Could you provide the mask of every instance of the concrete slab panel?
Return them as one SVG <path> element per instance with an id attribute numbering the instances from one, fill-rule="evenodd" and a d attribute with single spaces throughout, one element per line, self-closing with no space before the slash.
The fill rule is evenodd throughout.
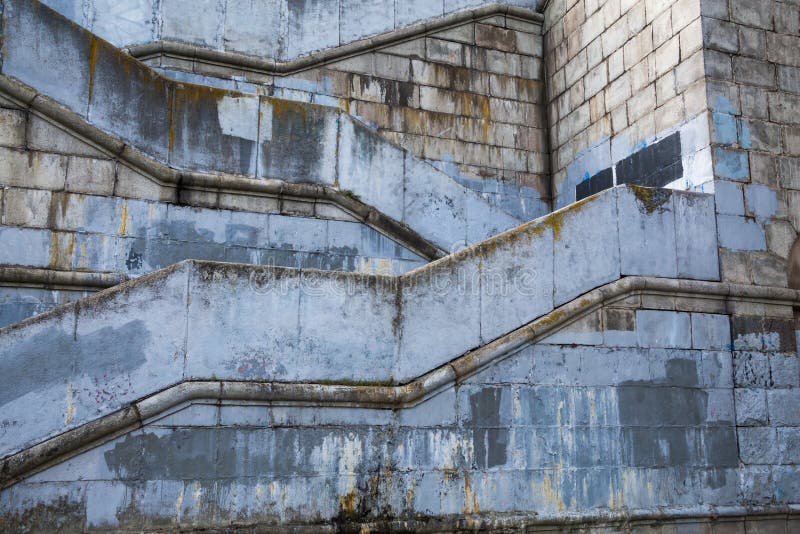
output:
<path id="1" fill-rule="evenodd" d="M 226 4 L 224 38 L 224 46 L 226 50 L 264 57 L 283 58 L 288 35 L 287 0 L 260 0 L 245 2 L 233 2 Z"/>
<path id="2" fill-rule="evenodd" d="M 635 275 L 673 277 L 677 276 L 677 260 L 676 256 L 674 207 L 672 193 L 667 189 L 619 188 L 618 193 L 618 221 L 622 275 Z"/>
<path id="3" fill-rule="evenodd" d="M 343 115 L 341 119 L 338 160 L 339 170 L 338 184 L 341 191 L 350 191 L 367 204 L 377 207 L 382 213 L 399 221 L 403 218 L 405 151 L 391 144 L 363 125 L 348 116 Z"/>
<path id="4" fill-rule="evenodd" d="M 5 3 L 3 18 L 5 22 L 2 73 L 17 79 L 43 93 L 82 116 L 86 116 L 89 96 L 90 78 L 90 57 L 95 43 L 87 32 L 44 6 L 24 0 L 12 0 Z"/>
<path id="5" fill-rule="evenodd" d="M 550 216 L 554 231 L 554 245 L 555 257 L 554 262 L 555 284 L 554 305 L 558 306 L 594 288 L 617 279 L 620 275 L 620 251 L 617 227 L 616 188 L 602 193 L 588 201 L 581 201 Z"/>
<path id="6" fill-rule="evenodd" d="M 553 229 L 541 223 L 531 223 L 515 234 L 514 239 L 501 241 L 497 246 L 487 246 L 483 253 L 483 260 L 480 272 L 481 298 L 481 334 L 484 341 L 489 341 L 507 333 L 529 322 L 553 308 Z"/>
<path id="7" fill-rule="evenodd" d="M 168 81 L 126 54 L 103 44 L 98 44 L 95 51 L 88 117 L 90 122 L 108 132 L 112 132 L 142 151 L 163 162 L 167 162 L 170 142 L 171 90 Z"/>

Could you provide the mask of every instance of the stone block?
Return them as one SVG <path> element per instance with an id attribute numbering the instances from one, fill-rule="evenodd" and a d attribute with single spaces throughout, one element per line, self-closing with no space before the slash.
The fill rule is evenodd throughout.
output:
<path id="1" fill-rule="evenodd" d="M 553 281 L 552 261 L 553 253 L 553 230 L 540 224 L 518 230 L 519 236 L 511 242 L 499 242 L 497 246 L 489 247 L 483 252 L 483 267 L 480 272 L 481 304 L 481 336 L 486 341 L 492 340 L 525 324 L 552 309 Z"/>
<path id="2" fill-rule="evenodd" d="M 258 172 L 260 177 L 275 178 L 295 182 L 309 182 L 333 184 L 336 178 L 336 156 L 339 115 L 336 110 L 325 107 L 266 98 L 262 98 L 260 109 L 258 163 Z M 242 138 L 241 142 L 244 147 L 246 142 Z"/>
<path id="3" fill-rule="evenodd" d="M 163 162 L 167 162 L 170 139 L 170 109 L 171 103 L 169 82 L 158 74 L 127 55 L 106 46 L 98 46 L 95 54 L 91 96 L 89 103 L 88 116 L 89 121 L 107 132 L 112 132 L 143 152 Z"/>
<path id="4" fill-rule="evenodd" d="M 764 234 L 763 228 L 754 221 L 743 217 L 724 215 L 718 215 L 718 233 L 720 246 L 733 250 L 766 250 L 766 238 Z"/>
<path id="5" fill-rule="evenodd" d="M 784 387 L 797 388 L 800 384 L 800 364 L 798 364 L 798 357 L 780 354 L 774 354 L 770 356 L 770 366 L 772 383 L 776 387 Z"/>
<path id="6" fill-rule="evenodd" d="M 738 26 L 732 23 L 712 18 L 703 18 L 703 39 L 706 46 L 712 49 L 724 52 L 737 53 L 739 48 L 738 37 Z"/>
<path id="7" fill-rule="evenodd" d="M 780 454 L 777 442 L 776 429 L 769 427 L 747 427 L 738 429 L 739 453 L 741 461 L 746 464 L 755 465 L 760 465 L 776 463 L 779 461 Z"/>
<path id="8" fill-rule="evenodd" d="M 733 387 L 733 360 L 730 351 L 704 351 L 702 354 L 702 384 L 708 387 L 729 389 Z"/>
<path id="9" fill-rule="evenodd" d="M 740 54 L 747 56 L 762 59 L 766 57 L 766 37 L 764 31 L 742 26 L 739 29 Z"/>
<path id="10" fill-rule="evenodd" d="M 340 39 L 343 44 L 355 40 L 389 31 L 394 28 L 394 20 L 393 13 L 387 17 L 387 9 L 391 12 L 393 8 L 392 2 L 377 2 L 365 0 L 341 0 L 339 9 L 340 33 Z"/>
<path id="11" fill-rule="evenodd" d="M 764 388 L 773 386 L 770 376 L 770 371 L 768 358 L 766 354 L 758 352 L 741 352 L 739 351 L 734 353 L 733 365 L 734 369 L 734 382 L 737 387 L 747 387 Z"/>
<path id="12" fill-rule="evenodd" d="M 4 225 L 35 227 L 46 227 L 48 223 L 48 217 L 50 210 L 51 192 L 44 190 L 10 188 L 5 191 L 3 207 L 3 215 L 2 220 Z"/>
<path id="13" fill-rule="evenodd" d="M 800 428 L 796 427 L 777 428 L 777 440 L 780 450 L 781 464 L 792 464 L 796 465 L 800 463 Z"/>
<path id="14" fill-rule="evenodd" d="M 636 315 L 636 322 L 637 334 L 640 347 L 685 348 L 691 348 L 691 326 L 690 313 L 653 310 L 637 310 Z"/>
<path id="15" fill-rule="evenodd" d="M 716 211 L 720 214 L 745 216 L 744 205 L 744 198 L 742 189 L 736 182 L 724 181 L 717 181 L 715 184 L 715 199 Z"/>
<path id="16" fill-rule="evenodd" d="M 679 192 L 673 192 L 673 198 L 675 211 L 676 244 L 678 276 L 702 280 L 718 280 L 720 275 L 719 270 L 716 219 L 714 212 L 714 201 L 713 196 Z"/>
<path id="17" fill-rule="evenodd" d="M 28 152 L 0 147 L 0 160 L 3 164 L 0 170 L 0 184 L 17 187 L 36 188 L 55 190 L 63 189 L 66 178 L 67 164 L 67 157 L 59 155 L 40 152 Z"/>
<path id="18" fill-rule="evenodd" d="M 666 190 L 653 190 L 641 188 L 620 188 L 617 194 L 617 202 L 621 267 L 621 275 L 634 275 L 675 277 L 677 273 L 677 263 L 675 237 L 675 216 L 672 194 Z"/>
<path id="19" fill-rule="evenodd" d="M 338 2 L 330 2 L 323 0 L 288 0 L 288 34 L 286 59 L 293 58 L 314 51 L 340 45 L 340 7 Z"/>
<path id="20" fill-rule="evenodd" d="M 796 94 L 800 94 L 800 68 L 781 65 L 778 65 L 778 87 L 782 90 Z"/>
<path id="21" fill-rule="evenodd" d="M 555 306 L 562 304 L 593 288 L 617 279 L 620 274 L 620 258 L 617 225 L 616 190 L 609 190 L 589 200 L 569 207 L 550 215 L 557 230 L 554 234 L 555 252 Z"/>
<path id="22" fill-rule="evenodd" d="M 269 0 L 262 2 L 234 2 L 225 7 L 225 31 L 223 41 L 226 49 L 247 54 L 278 58 L 283 57 L 285 52 L 288 20 L 286 14 L 287 3 L 283 0 Z"/>
<path id="23" fill-rule="evenodd" d="M 746 186 L 745 191 L 745 197 L 747 210 L 747 214 L 756 218 L 757 220 L 762 221 L 771 217 L 775 216 L 778 209 L 778 201 L 776 192 L 772 189 L 762 184 L 751 184 Z"/>
<path id="24" fill-rule="evenodd" d="M 731 20 L 739 24 L 770 30 L 773 28 L 773 18 L 772 2 L 765 2 L 758 0 L 730 0 L 731 4 Z"/>
<path id="25" fill-rule="evenodd" d="M 739 426 L 761 426 L 768 424 L 767 403 L 766 389 L 744 389 L 738 388 L 734 390 L 736 411 L 736 424 Z"/>
<path id="26" fill-rule="evenodd" d="M 25 146 L 26 128 L 26 115 L 25 111 L 4 108 L 0 108 L 0 145 L 8 147 L 20 148 Z"/>
<path id="27" fill-rule="evenodd" d="M 395 2 L 394 11 L 395 23 L 396 27 L 401 27 L 423 20 L 434 17 L 442 16 L 444 13 L 444 5 L 436 2 L 433 3 L 426 0 L 410 0 L 403 2 Z M 471 28 L 467 25 L 458 28 Z"/>
<path id="28" fill-rule="evenodd" d="M 691 313 L 692 335 L 692 344 L 694 349 L 713 350 L 729 350 L 731 346 L 730 321 L 728 315 L 711 314 Z"/>
<path id="29" fill-rule="evenodd" d="M 749 172 L 747 154 L 743 151 L 715 147 L 713 153 L 715 165 L 714 170 L 717 177 L 730 180 L 745 181 L 749 176 Z"/>
<path id="30" fill-rule="evenodd" d="M 117 46 L 147 42 L 156 37 L 155 20 L 155 2 L 151 0 L 135 0 L 121 4 L 113 0 L 94 0 L 92 4 L 91 21 L 86 27 L 91 27 L 92 32 Z"/>
<path id="31" fill-rule="evenodd" d="M 771 425 L 780 426 L 800 426 L 800 389 L 776 389 L 767 391 L 767 402 L 769 410 L 769 419 Z"/>
<path id="32" fill-rule="evenodd" d="M 387 381 L 392 375 L 396 345 L 394 329 L 399 314 L 396 308 L 397 288 L 394 281 L 384 279 L 372 280 L 359 276 L 324 273 L 307 269 L 302 275 L 300 285 L 300 300 L 297 319 L 299 332 L 297 354 L 304 354 L 296 364 L 297 370 L 292 380 L 326 380 L 326 376 L 355 381 Z M 239 356 L 245 361 L 251 356 L 246 348 Z M 288 370 L 287 362 L 281 362 Z"/>
<path id="33" fill-rule="evenodd" d="M 111 195 L 114 189 L 116 174 L 116 163 L 112 160 L 77 157 L 70 157 L 65 185 L 67 191 L 90 194 Z"/>
<path id="34" fill-rule="evenodd" d="M 800 117 L 798 117 L 796 111 L 800 105 L 800 95 L 779 92 L 777 93 L 770 93 L 768 98 L 769 104 L 770 121 L 786 125 L 791 124 L 800 124 Z"/>
<path id="35" fill-rule="evenodd" d="M 426 59 L 433 62 L 444 63 L 451 65 L 460 66 L 464 65 L 465 57 L 464 46 L 459 43 L 431 38 L 426 38 Z"/>
<path id="36" fill-rule="evenodd" d="M 744 57 L 733 57 L 733 68 L 734 80 L 739 83 L 770 88 L 776 87 L 776 70 L 775 65 L 766 61 Z"/>
<path id="37" fill-rule="evenodd" d="M 106 157 L 103 153 L 93 146 L 64 130 L 60 127 L 31 112 L 28 127 L 28 147 L 35 150 L 93 157 Z"/>
<path id="38" fill-rule="evenodd" d="M 161 8 L 161 16 L 163 20 L 161 30 L 161 38 L 182 41 L 187 41 L 216 48 L 222 45 L 218 38 L 218 25 L 223 16 L 220 4 L 215 0 L 200 0 L 200 2 L 193 2 L 189 0 L 163 0 Z M 192 12 L 194 16 L 187 15 Z"/>

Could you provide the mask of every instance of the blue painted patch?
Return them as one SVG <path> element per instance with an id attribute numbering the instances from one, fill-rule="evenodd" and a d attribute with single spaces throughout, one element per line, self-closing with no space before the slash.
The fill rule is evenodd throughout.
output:
<path id="1" fill-rule="evenodd" d="M 751 136 L 749 127 L 746 122 L 739 120 L 740 128 L 740 145 L 744 148 L 751 148 Z"/>
<path id="2" fill-rule="evenodd" d="M 746 151 L 741 151 L 716 147 L 714 150 L 715 174 L 717 177 L 735 180 L 746 180 L 749 176 L 749 171 Z"/>
<path id="3" fill-rule="evenodd" d="M 734 116 L 722 113 L 712 113 L 712 142 L 723 144 L 735 144 L 737 141 L 737 124 Z"/>
<path id="4" fill-rule="evenodd" d="M 725 113 L 734 114 L 738 111 L 729 100 L 726 96 L 716 95 L 713 99 L 713 109 L 720 112 Z"/>

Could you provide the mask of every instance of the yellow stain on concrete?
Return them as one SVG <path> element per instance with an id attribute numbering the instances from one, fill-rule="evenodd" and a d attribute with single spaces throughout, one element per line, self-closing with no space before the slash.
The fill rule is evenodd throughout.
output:
<path id="1" fill-rule="evenodd" d="M 127 235 L 127 228 L 129 223 L 128 218 L 129 220 L 129 214 L 127 205 L 127 201 L 123 201 L 120 216 L 120 224 L 117 232 L 121 235 Z"/>

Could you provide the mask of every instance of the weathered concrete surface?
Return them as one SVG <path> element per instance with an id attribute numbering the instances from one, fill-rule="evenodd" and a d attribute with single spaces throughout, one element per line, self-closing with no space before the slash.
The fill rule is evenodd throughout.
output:
<path id="1" fill-rule="evenodd" d="M 644 220 L 673 216 L 671 212 L 647 211 L 654 205 L 644 189 L 617 188 L 396 278 L 255 266 L 188 263 L 141 279 L 53 313 L 4 329 L 0 361 L 14 369 L 23 362 L 42 361 L 42 376 L 50 376 L 46 358 L 54 351 L 77 363 L 58 368 L 68 374 L 31 382 L 32 390 L 11 394 L 3 408 L 11 423 L 0 430 L 0 441 L 6 454 L 106 413 L 134 399 L 184 378 L 217 378 L 303 381 L 333 380 L 405 383 L 475 347 L 480 346 L 591 289 L 625 275 L 656 275 L 647 262 L 621 266 L 618 251 L 600 248 L 592 257 L 571 255 L 572 269 L 554 269 L 554 260 L 587 243 L 605 239 L 611 243 L 642 238 L 619 232 L 615 213 L 620 202 L 638 202 Z M 83 358 L 100 358 L 95 343 L 102 338 L 113 353 L 103 361 L 115 362 L 120 357 L 130 369 L 119 369 L 123 385 L 98 393 L 81 369 L 94 367 Z M 30 414 L 28 394 L 50 397 L 57 408 L 48 414 Z M 611 266 L 604 278 L 587 278 L 581 265 L 601 260 Z M 139 322 L 136 308 L 145 304 L 152 310 Z M 677 245 L 663 254 L 677 262 Z M 587 230 L 607 227 L 608 237 Z M 99 393 L 99 405 L 91 407 L 89 398 Z M 668 225 L 665 236 L 648 235 L 661 240 L 675 231 Z M 695 203 L 694 210 L 708 210 L 711 206 Z M 116 350 L 129 350 L 137 353 L 115 356 Z M 169 372 L 158 371 L 163 364 L 171 367 Z M 595 213 L 606 214 L 602 225 Z M 481 264 L 493 267 L 482 274 Z M 685 195 L 667 192 L 669 198 Z M 53 338 L 61 330 L 64 338 Z"/>
<path id="2" fill-rule="evenodd" d="M 752 455 L 753 440 L 737 429 L 745 383 L 733 380 L 738 355 L 729 349 L 740 334 L 730 328 L 725 303 L 707 297 L 685 298 L 675 310 L 654 310 L 675 302 L 671 296 L 643 293 L 609 301 L 549 337 L 500 356 L 486 368 L 411 407 L 396 410 L 279 403 L 194 400 L 151 418 L 145 427 L 112 440 L 4 490 L 0 501 L 4 524 L 18 529 L 57 520 L 90 531 L 261 525 L 280 529 L 294 524 L 357 529 L 362 522 L 380 530 L 391 520 L 401 530 L 422 530 L 425 521 L 438 521 L 441 530 L 456 530 L 460 518 L 489 527 L 586 520 L 598 525 L 615 518 L 652 518 L 668 532 L 674 522 L 701 533 L 709 515 L 722 532 L 743 520 L 723 517 L 756 513 L 763 503 L 774 502 L 783 515 L 750 518 L 748 528 L 768 527 L 793 532 L 800 477 L 789 448 L 785 456 L 762 456 L 767 474 L 762 477 L 740 464 Z M 648 341 L 662 329 L 646 315 L 657 313 L 661 322 L 685 316 L 694 327 L 683 349 Z M 800 383 L 796 366 L 773 393 L 794 396 Z M 785 439 L 795 440 L 799 427 L 784 426 L 775 418 Z M 796 349 L 779 357 L 797 364 Z M 613 334 L 612 328 L 634 334 L 626 340 Z M 714 332 L 713 338 L 694 335 L 695 331 Z"/>
<path id="3" fill-rule="evenodd" d="M 386 212 L 396 212 L 385 195 L 373 195 L 374 186 L 342 176 L 336 169 L 340 158 L 353 160 L 353 151 L 339 152 L 339 143 L 349 135 L 372 136 L 375 147 L 388 144 L 385 140 L 363 128 L 357 134 L 342 125 L 351 120 L 335 109 L 307 104 L 299 104 L 205 87 L 166 81 L 141 63 L 123 55 L 107 43 L 81 29 L 40 3 L 8 0 L 3 13 L 5 21 L 3 74 L 31 85 L 92 124 L 130 144 L 147 156 L 181 169 L 338 186 L 341 179 L 356 189 L 348 190 L 356 196 L 367 195 L 376 203 L 389 202 Z M 439 204 L 438 208 L 417 210 L 412 217 L 404 213 L 400 222 L 412 228 L 424 228 L 429 235 L 421 234 L 446 252 L 462 246 L 468 238 L 473 242 L 518 224 L 519 220 L 491 206 L 476 193 L 409 155 L 376 164 L 370 160 L 382 157 L 380 151 L 359 154 L 356 163 L 367 167 L 380 165 L 393 170 L 372 179 L 396 180 L 380 190 L 401 187 L 396 181 L 402 178 L 402 187 L 431 196 L 425 200 Z M 57 47 L 46 40 L 62 31 L 71 37 Z M 119 104 L 134 91 L 142 109 Z M 41 69 L 41 64 L 71 65 L 62 76 L 57 69 Z M 468 198 L 471 207 L 469 221 L 462 206 Z M 418 168 L 419 174 L 405 172 L 410 167 Z M 453 205 L 453 194 L 464 199 Z"/>
<path id="4" fill-rule="evenodd" d="M 263 2 L 226 3 L 216 0 L 188 3 L 182 0 L 170 0 L 159 2 L 148 0 L 127 1 L 116 5 L 105 0 L 80 1 L 76 0 L 44 0 L 45 4 L 118 47 L 161 40 L 173 40 L 193 43 L 212 48 L 277 59 L 289 59 L 329 47 L 334 47 L 468 8 L 489 4 L 517 6 L 534 10 L 542 3 L 538 0 L 505 0 L 490 2 L 480 0 L 433 2 L 386 0 L 365 3 L 354 0 L 314 1 L 270 0 Z M 154 27 L 153 21 L 162 21 Z"/>

